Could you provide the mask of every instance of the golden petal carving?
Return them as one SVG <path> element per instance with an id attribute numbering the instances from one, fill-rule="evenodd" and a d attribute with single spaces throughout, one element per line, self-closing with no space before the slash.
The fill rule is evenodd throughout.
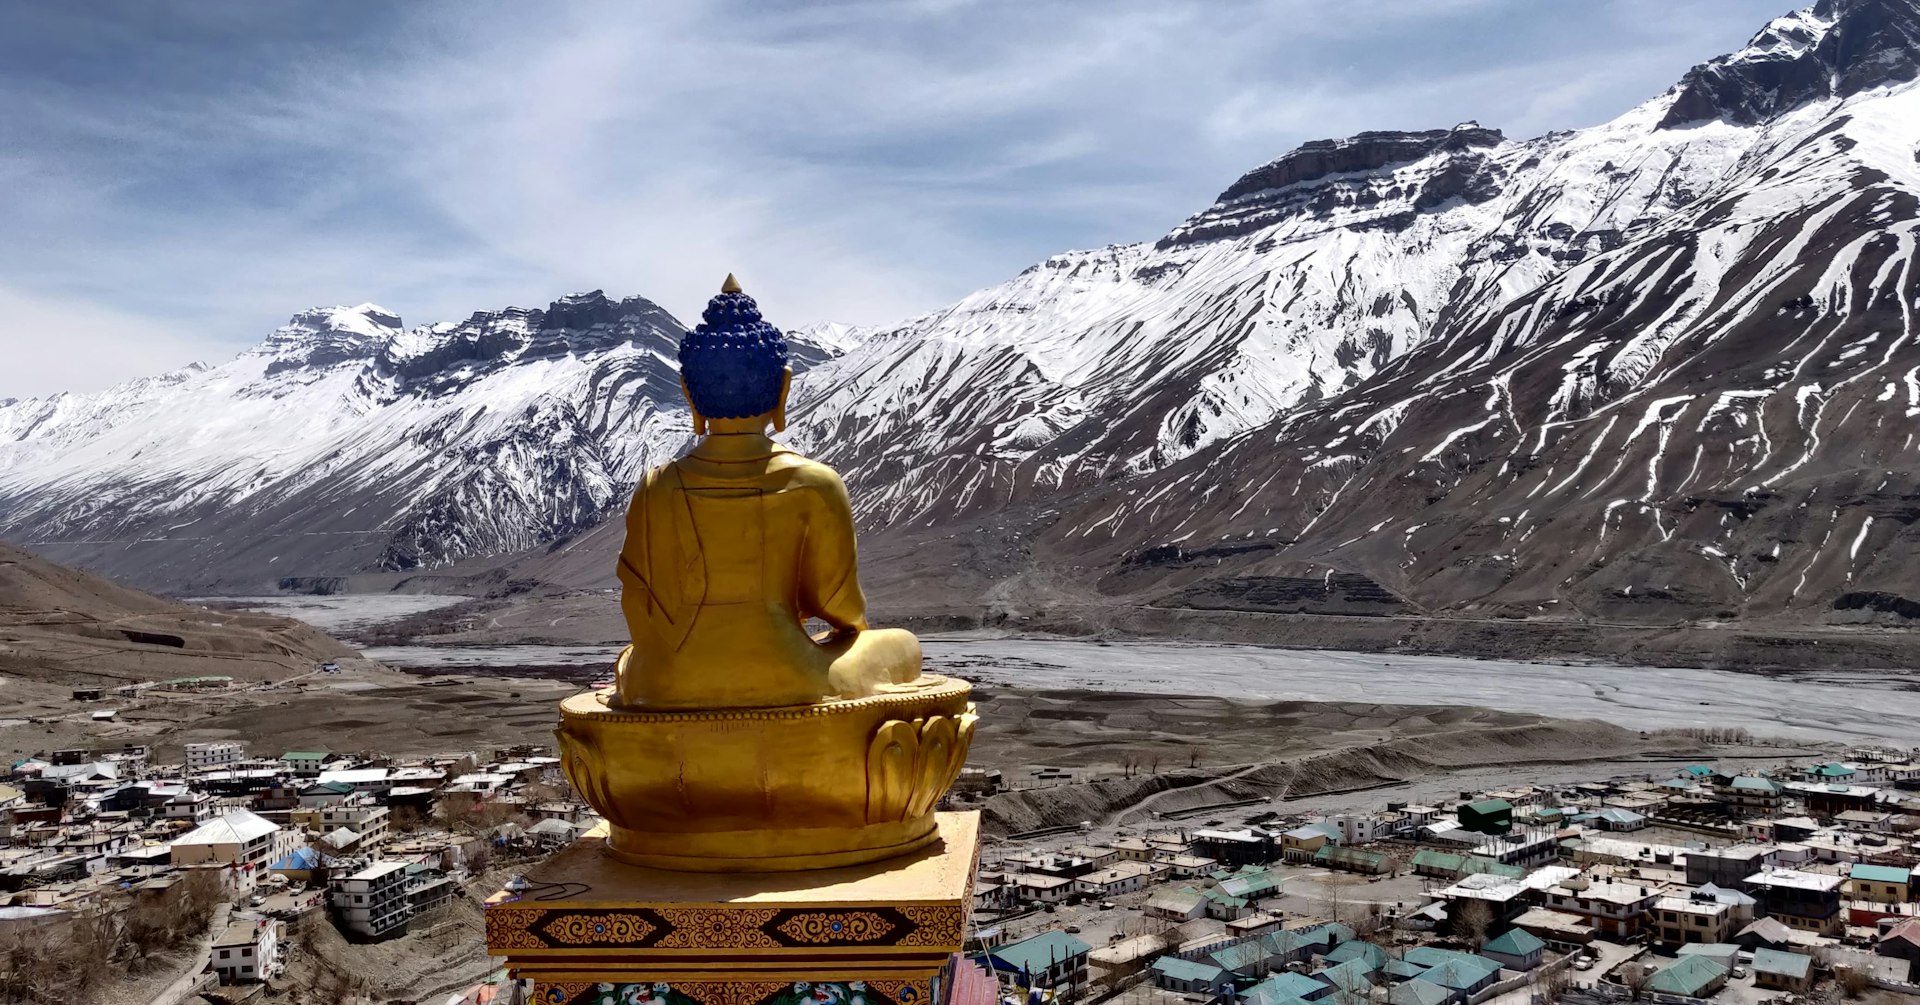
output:
<path id="1" fill-rule="evenodd" d="M 929 812 L 944 790 L 943 782 L 949 765 L 952 761 L 956 737 L 956 724 L 948 716 L 934 716 L 922 721 L 919 738 L 920 754 L 913 795 L 906 809 L 907 818 L 917 818 Z"/>
<path id="2" fill-rule="evenodd" d="M 902 820 L 913 792 L 914 770 L 919 755 L 919 736 L 911 724 L 897 720 L 889 720 L 879 727 L 870 745 L 868 761 L 868 797 L 867 820 L 872 823 Z"/>

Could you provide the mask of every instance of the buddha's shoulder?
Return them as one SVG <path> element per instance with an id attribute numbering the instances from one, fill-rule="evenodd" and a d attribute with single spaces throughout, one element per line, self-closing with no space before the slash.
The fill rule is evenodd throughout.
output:
<path id="1" fill-rule="evenodd" d="M 837 471 L 831 467 L 789 449 L 783 449 L 771 459 L 768 471 L 783 476 L 790 486 L 835 491 L 844 491 L 842 480 Z"/>

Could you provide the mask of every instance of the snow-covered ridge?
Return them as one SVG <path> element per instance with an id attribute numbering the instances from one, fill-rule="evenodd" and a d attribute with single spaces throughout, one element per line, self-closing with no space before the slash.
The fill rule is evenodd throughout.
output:
<path id="1" fill-rule="evenodd" d="M 1674 89 L 1593 128 L 1516 141 L 1481 125 L 1317 141 L 1253 170 L 1160 240 L 1060 254 L 944 309 L 877 330 L 822 326 L 792 333 L 814 347 L 790 408 L 790 439 L 845 473 L 871 542 L 981 526 L 1043 542 L 1057 567 L 1101 570 L 1103 586 L 1153 599 L 1199 575 L 1363 573 L 1424 604 L 1506 610 L 1659 596 L 1635 570 L 1687 570 L 1702 611 L 1826 602 L 1835 583 L 1857 591 L 1886 580 L 1868 562 L 1920 509 L 1894 500 L 1920 403 L 1914 221 L 1920 218 L 1917 0 L 1823 0 L 1762 30 L 1747 49 L 1697 66 Z M 242 360 L 90 395 L 0 406 L 0 533 L 50 545 L 53 557 L 189 577 L 209 568 L 314 574 L 439 566 L 464 556 L 555 545 L 616 514 L 638 471 L 685 443 L 672 348 L 680 327 L 647 302 L 592 294 L 409 329 L 370 307 L 304 314 Z M 1215 549 L 1202 572 L 1158 561 Z M 1756 558 L 1762 528 L 1784 546 Z M 1830 575 L 1848 541 L 1857 565 Z"/>
<path id="2" fill-rule="evenodd" d="M 373 305 L 304 310 L 254 348 L 219 366 L 196 366 L 91 394 L 65 394 L 0 404 L 0 533 L 61 559 L 135 569 L 144 583 L 185 587 L 296 576 L 434 567 L 465 557 L 529 549 L 592 526 L 619 507 L 641 471 L 682 447 L 690 431 L 673 360 L 682 325 L 643 297 L 614 300 L 596 291 L 562 298 L 545 309 L 478 311 L 467 319 L 402 329 L 398 315 Z M 802 371 L 834 352 L 796 335 L 793 359 Z"/>

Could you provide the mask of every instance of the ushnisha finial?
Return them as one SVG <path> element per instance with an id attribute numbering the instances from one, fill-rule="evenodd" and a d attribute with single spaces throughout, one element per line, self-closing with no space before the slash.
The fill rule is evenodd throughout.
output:
<path id="1" fill-rule="evenodd" d="M 743 292 L 742 288 L 736 279 L 733 274 L 729 273 L 726 278 L 721 288 L 721 293 L 739 293 Z"/>

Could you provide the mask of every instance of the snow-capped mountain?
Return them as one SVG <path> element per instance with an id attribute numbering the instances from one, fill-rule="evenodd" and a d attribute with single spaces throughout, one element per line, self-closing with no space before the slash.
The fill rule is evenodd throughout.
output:
<path id="1" fill-rule="evenodd" d="M 1312 142 L 1242 176 L 1212 204 L 1155 241 L 1059 255 L 943 310 L 885 329 L 822 326 L 793 333 L 815 365 L 798 380 L 790 439 L 845 472 L 864 526 L 872 576 L 958 601 L 1002 597 L 1021 579 L 1044 579 L 1065 594 L 1176 604 L 1286 610 L 1337 584 L 1360 600 L 1435 611 L 1666 619 L 1788 614 L 1813 621 L 1920 615 L 1920 575 L 1894 560 L 1920 510 L 1916 244 L 1920 202 L 1920 0 L 1825 0 L 1767 24 L 1743 50 L 1698 66 L 1666 93 L 1601 126 L 1520 140 L 1479 124 Z M 670 362 L 679 325 L 650 304 L 595 296 L 408 331 L 378 308 L 310 312 L 231 365 L 168 374 L 106 393 L 0 405 L 0 534 L 149 584 L 438 566 L 465 556 L 538 548 L 514 569 L 581 585 L 610 580 L 619 506 L 635 476 L 687 435 Z"/>
<path id="2" fill-rule="evenodd" d="M 616 301 L 597 291 L 560 299 L 547 308 L 477 312 L 464 321 L 404 329 L 398 316 L 373 304 L 303 311 L 256 347 L 220 367 L 199 365 L 95 394 L 69 394 L 0 404 L 0 534 L 56 557 L 147 584 L 181 589 L 439 566 L 464 557 L 533 549 L 593 525 L 621 507 L 641 471 L 682 448 L 690 432 L 674 362 L 682 324 L 642 297 Z M 832 351 L 797 338 L 793 355 L 799 368 L 823 361 Z"/>
<path id="3" fill-rule="evenodd" d="M 1496 222 L 1459 266 L 1461 279 L 1415 347 L 1342 396 L 1310 404 L 1176 466 L 1080 501 L 1045 530 L 1049 553 L 1107 569 L 1106 589 L 1221 607 L 1284 609 L 1300 600 L 1278 584 L 1358 572 L 1428 610 L 1708 620 L 1763 614 L 1839 622 L 1920 615 L 1920 576 L 1907 561 L 1920 508 L 1920 278 L 1914 269 L 1920 224 L 1920 6 L 1909 0 L 1826 0 L 1768 25 L 1745 49 L 1697 68 L 1669 93 L 1599 128 L 1492 147 L 1483 204 Z"/>

